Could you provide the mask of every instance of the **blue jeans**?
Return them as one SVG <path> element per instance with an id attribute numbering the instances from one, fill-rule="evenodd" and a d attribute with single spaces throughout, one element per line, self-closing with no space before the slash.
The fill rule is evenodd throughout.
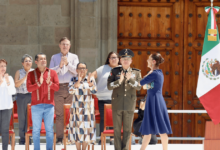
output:
<path id="1" fill-rule="evenodd" d="M 31 107 L 32 114 L 33 130 L 33 134 L 34 150 L 40 150 L 40 133 L 42 121 L 43 118 L 44 120 L 46 132 L 46 150 L 53 150 L 53 145 L 54 133 L 53 129 L 54 123 L 54 106 L 50 104 L 39 104 Z"/>

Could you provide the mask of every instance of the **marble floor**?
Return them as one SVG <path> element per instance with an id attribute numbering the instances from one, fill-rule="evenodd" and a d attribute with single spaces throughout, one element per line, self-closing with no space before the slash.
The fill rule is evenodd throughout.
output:
<path id="1" fill-rule="evenodd" d="M 201 144 L 169 144 L 168 149 L 169 150 L 203 150 L 203 145 Z M 148 150 L 163 150 L 161 144 L 156 144 L 158 145 L 150 145 L 145 149 Z M 15 150 L 25 150 L 25 146 L 17 145 L 15 146 Z M 76 149 L 75 145 L 68 145 L 67 148 L 67 150 L 76 150 Z M 142 145 L 132 145 L 132 150 L 139 150 L 141 146 Z M 114 150 L 114 146 L 110 145 L 107 145 L 106 150 Z M 56 150 L 61 150 L 65 147 L 62 145 L 57 145 L 56 148 Z M 94 149 L 97 150 L 101 150 L 101 146 L 99 145 L 95 145 Z M 41 144 L 41 150 L 46 150 L 46 144 Z M 30 150 L 33 150 L 33 145 L 30 145 Z M 0 150 L 2 150 L 2 146 L 0 143 Z M 10 145 L 8 150 L 12 150 L 11 149 Z"/>

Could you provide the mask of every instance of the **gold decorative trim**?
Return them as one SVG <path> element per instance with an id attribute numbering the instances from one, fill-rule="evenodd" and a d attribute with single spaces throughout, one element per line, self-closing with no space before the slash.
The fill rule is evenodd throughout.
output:
<path id="1" fill-rule="evenodd" d="M 48 85 L 48 100 L 50 100 L 50 86 L 52 82 L 49 84 Z M 50 76 L 50 69 L 48 72 L 48 79 Z"/>
<path id="2" fill-rule="evenodd" d="M 208 29 L 208 34 L 217 34 L 217 30 L 215 29 Z"/>
<path id="3" fill-rule="evenodd" d="M 34 70 L 35 80 L 38 86 L 40 86 L 38 81 L 37 78 L 36 70 Z M 37 100 L 39 100 L 39 90 L 37 88 Z"/>
<path id="4" fill-rule="evenodd" d="M 208 36 L 208 41 L 217 41 L 217 37 L 215 36 Z"/>

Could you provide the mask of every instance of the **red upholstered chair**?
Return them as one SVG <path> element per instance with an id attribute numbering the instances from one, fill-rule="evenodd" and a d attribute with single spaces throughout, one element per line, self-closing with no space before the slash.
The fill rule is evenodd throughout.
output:
<path id="1" fill-rule="evenodd" d="M 13 103 L 13 109 L 14 113 L 13 117 L 14 119 L 14 123 L 18 123 L 18 117 L 17 108 L 17 104 L 15 100 Z"/>
<path id="2" fill-rule="evenodd" d="M 69 123 L 69 120 L 70 114 L 69 110 L 71 106 L 70 104 L 64 104 L 63 108 L 64 106 L 64 141 L 63 139 L 64 146 L 64 150 L 66 150 L 66 145 L 67 141 L 66 137 L 68 136 L 68 129 L 67 131 L 66 127 Z"/>
<path id="3" fill-rule="evenodd" d="M 26 136 L 25 139 L 26 150 L 29 150 L 29 137 L 33 135 L 32 134 L 33 130 L 29 128 L 33 127 L 32 119 L 31 108 L 31 104 L 28 104 L 27 107 L 27 120 L 28 118 L 27 123 L 27 131 L 25 135 Z M 43 120 L 42 122 L 40 134 L 40 136 L 46 136 L 46 132 Z M 54 144 L 53 142 L 54 146 L 54 150 L 56 150 L 56 134 L 54 131 Z M 56 117 L 55 112 L 54 115 L 54 122 L 55 124 Z"/>
<path id="4" fill-rule="evenodd" d="M 14 113 L 14 109 L 12 109 L 12 113 L 9 127 L 9 137 L 11 140 L 11 150 L 14 150 L 15 148 L 15 138 L 14 125 L 14 116 L 13 118 Z"/>
<path id="5" fill-rule="evenodd" d="M 63 140 L 64 146 L 64 150 L 66 150 L 66 148 L 67 138 L 66 138 L 68 135 L 68 129 L 66 129 L 66 126 L 69 124 L 70 112 L 71 105 L 69 104 L 64 104 L 63 108 L 64 106 L 64 142 Z M 92 145 L 92 150 L 94 150 L 94 145 Z M 88 150 L 90 149 L 90 145 L 88 145 Z"/>
<path id="6" fill-rule="evenodd" d="M 110 104 L 105 104 L 104 107 L 104 130 L 101 134 L 101 150 L 103 150 L 103 148 L 104 146 L 104 150 L 106 150 L 106 136 L 114 136 L 114 130 L 112 129 L 107 130 L 106 127 L 113 127 L 112 109 L 112 105 Z M 129 150 L 131 150 L 131 141 L 132 135 L 131 133 L 129 144 Z M 123 130 L 121 130 L 121 136 L 123 136 Z"/>
<path id="7" fill-rule="evenodd" d="M 93 95 L 94 102 L 95 110 L 95 119 L 97 124 L 100 124 L 100 114 L 98 104 L 98 97 L 97 99 L 96 95 Z"/>

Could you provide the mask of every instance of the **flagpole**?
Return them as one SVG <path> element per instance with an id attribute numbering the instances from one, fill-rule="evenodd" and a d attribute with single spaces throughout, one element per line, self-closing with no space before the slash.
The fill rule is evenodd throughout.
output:
<path id="1" fill-rule="evenodd" d="M 211 10 L 210 11 L 211 15 L 215 15 L 213 13 L 213 0 L 210 0 L 211 4 L 211 9 L 210 7 Z M 211 36 L 214 36 L 214 34 L 211 34 Z M 215 28 L 210 28 L 213 29 Z"/>
<path id="2" fill-rule="evenodd" d="M 210 0 L 211 4 L 211 9 L 213 9 L 213 0 Z M 220 126 L 220 123 L 219 124 Z"/>

